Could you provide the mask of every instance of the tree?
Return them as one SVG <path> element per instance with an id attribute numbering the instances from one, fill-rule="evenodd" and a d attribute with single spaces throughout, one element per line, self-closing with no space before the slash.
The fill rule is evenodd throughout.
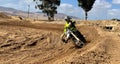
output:
<path id="1" fill-rule="evenodd" d="M 49 22 L 50 21 L 54 20 L 54 14 L 57 14 L 57 8 L 60 4 L 60 0 L 34 0 L 32 1 L 36 2 L 36 4 L 35 8 L 37 9 L 37 8 L 41 10 L 42 10 L 42 12 L 47 14 L 48 18 Z"/>
<path id="2" fill-rule="evenodd" d="M 85 19 L 87 20 L 88 16 L 87 18 L 88 14 L 88 13 L 92 8 L 95 1 L 96 0 L 78 0 L 78 5 L 79 7 L 80 5 L 81 9 L 82 7 L 85 12 L 85 17 L 86 15 Z"/>

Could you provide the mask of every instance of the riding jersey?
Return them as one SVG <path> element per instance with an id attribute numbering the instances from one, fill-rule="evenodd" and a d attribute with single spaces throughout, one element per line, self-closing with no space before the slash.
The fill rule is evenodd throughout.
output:
<path id="1" fill-rule="evenodd" d="M 76 30 L 75 23 L 75 21 L 69 21 L 71 22 L 66 21 L 66 23 L 64 27 L 64 32 L 67 32 L 68 29 L 72 31 Z"/>

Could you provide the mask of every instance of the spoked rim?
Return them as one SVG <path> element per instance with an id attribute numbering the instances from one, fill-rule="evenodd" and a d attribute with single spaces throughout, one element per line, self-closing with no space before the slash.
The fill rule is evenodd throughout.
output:
<path id="1" fill-rule="evenodd" d="M 81 41 L 76 41 L 75 44 L 78 48 L 82 48 L 84 45 L 85 44 Z"/>

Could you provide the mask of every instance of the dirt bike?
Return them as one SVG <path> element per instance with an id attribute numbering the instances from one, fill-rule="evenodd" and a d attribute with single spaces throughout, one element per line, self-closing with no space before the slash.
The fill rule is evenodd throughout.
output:
<path id="1" fill-rule="evenodd" d="M 70 33 L 71 37 L 71 38 L 73 42 L 76 47 L 81 48 L 83 47 L 85 43 L 85 39 L 84 38 L 79 31 L 76 31 L 74 32 L 70 30 L 66 30 Z M 82 38 L 81 39 L 81 37 L 82 37 Z"/>

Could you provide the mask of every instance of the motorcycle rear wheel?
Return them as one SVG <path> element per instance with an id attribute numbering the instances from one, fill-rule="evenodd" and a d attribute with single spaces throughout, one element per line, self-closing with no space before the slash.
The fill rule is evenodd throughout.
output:
<path id="1" fill-rule="evenodd" d="M 73 38 L 74 45 L 78 48 L 82 48 L 84 44 L 82 41 L 79 41 Z"/>

